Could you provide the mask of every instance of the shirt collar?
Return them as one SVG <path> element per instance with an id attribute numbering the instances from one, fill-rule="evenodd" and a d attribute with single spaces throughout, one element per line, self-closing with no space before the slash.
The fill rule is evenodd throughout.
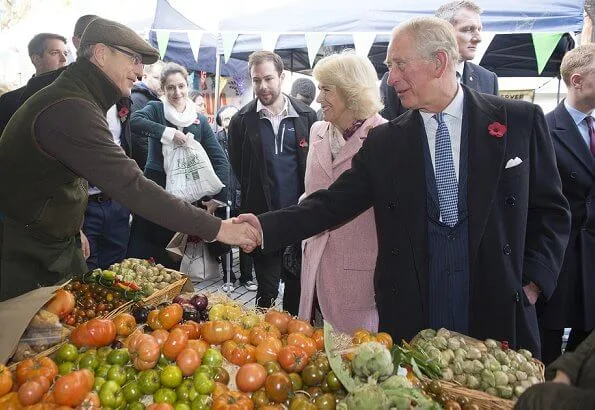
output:
<path id="1" fill-rule="evenodd" d="M 577 126 L 588 116 L 592 114 L 592 111 L 587 114 L 586 114 L 580 111 L 573 107 L 569 104 L 567 99 L 564 100 L 564 105 L 566 109 L 570 115 Z"/>
<path id="2" fill-rule="evenodd" d="M 454 98 L 451 102 L 442 112 L 446 114 L 456 118 L 462 121 L 464 102 L 464 93 L 461 86 L 458 85 L 457 93 Z M 425 123 L 432 118 L 435 113 L 424 112 L 420 111 L 420 113 Z"/>
<path id="3" fill-rule="evenodd" d="M 273 112 L 263 105 L 259 99 L 257 99 L 257 104 L 256 111 L 262 115 L 269 116 L 276 116 Z M 286 96 L 282 94 L 282 96 L 284 99 L 284 104 L 283 108 L 279 114 L 277 115 L 282 116 L 287 116 L 291 114 L 290 108 L 293 109 L 293 105 L 289 104 L 289 100 Z"/>

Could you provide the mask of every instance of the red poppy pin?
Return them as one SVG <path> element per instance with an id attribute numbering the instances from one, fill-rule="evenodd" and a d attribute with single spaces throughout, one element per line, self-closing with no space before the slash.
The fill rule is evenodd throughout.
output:
<path id="1" fill-rule="evenodd" d="M 308 147 L 308 143 L 306 139 L 305 138 L 301 138 L 299 142 L 299 146 L 302 148 L 304 148 Z"/>
<path id="2" fill-rule="evenodd" d="M 504 125 L 498 122 L 494 122 L 490 124 L 489 123 L 488 130 L 489 134 L 492 136 L 499 138 L 503 137 L 506 132 L 507 129 L 506 125 Z"/>
<path id="3" fill-rule="evenodd" d="M 119 118 L 122 123 L 126 121 L 129 113 L 129 109 L 127 107 L 123 106 L 123 108 L 122 106 L 118 112 L 118 114 Z"/>

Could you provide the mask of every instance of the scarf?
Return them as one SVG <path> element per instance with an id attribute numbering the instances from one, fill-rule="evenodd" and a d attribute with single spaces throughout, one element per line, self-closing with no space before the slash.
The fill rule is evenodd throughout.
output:
<path id="1" fill-rule="evenodd" d="M 186 106 L 184 112 L 178 112 L 175 107 L 168 102 L 166 96 L 162 96 L 160 99 L 163 104 L 165 119 L 172 124 L 181 129 L 193 124 L 197 117 L 196 107 L 194 103 L 189 99 L 186 100 Z"/>

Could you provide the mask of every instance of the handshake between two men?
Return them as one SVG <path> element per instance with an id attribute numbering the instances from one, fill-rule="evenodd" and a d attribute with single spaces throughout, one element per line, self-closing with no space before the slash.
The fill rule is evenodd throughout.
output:
<path id="1" fill-rule="evenodd" d="M 260 223 L 257 217 L 253 214 L 242 214 L 236 217 L 222 221 L 221 226 L 216 238 L 219 241 L 231 245 L 237 245 L 241 247 L 244 252 L 249 253 L 262 244 L 262 231 Z"/>

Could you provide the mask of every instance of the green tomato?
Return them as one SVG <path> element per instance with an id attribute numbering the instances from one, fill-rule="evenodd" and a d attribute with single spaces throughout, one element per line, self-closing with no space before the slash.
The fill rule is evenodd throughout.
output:
<path id="1" fill-rule="evenodd" d="M 158 365 L 161 366 L 166 366 L 171 365 L 175 362 L 168 360 L 163 353 L 161 353 L 158 361 Z"/>
<path id="2" fill-rule="evenodd" d="M 139 384 L 136 382 L 130 382 L 125 385 L 122 389 L 123 394 L 126 401 L 127 402 L 129 403 L 137 401 L 142 395 Z"/>
<path id="3" fill-rule="evenodd" d="M 127 382 L 134 381 L 138 380 L 137 379 L 138 372 L 137 371 L 134 367 L 130 366 L 126 367 L 125 367 L 127 378 Z"/>
<path id="4" fill-rule="evenodd" d="M 164 367 L 160 375 L 160 380 L 162 385 L 166 387 L 172 388 L 176 388 L 182 383 L 183 375 L 181 370 L 178 366 L 174 365 L 169 365 Z"/>
<path id="5" fill-rule="evenodd" d="M 223 361 L 223 357 L 220 351 L 216 349 L 210 348 L 205 351 L 201 362 L 202 364 L 211 366 L 215 368 L 221 366 L 221 365 Z"/>
<path id="6" fill-rule="evenodd" d="M 85 368 L 90 370 L 93 371 L 98 367 L 99 363 L 96 354 L 90 352 L 86 352 L 88 353 L 83 354 L 80 358 L 78 366 L 79 366 L 79 369 L 85 369 Z"/>
<path id="7" fill-rule="evenodd" d="M 212 405 L 212 398 L 208 395 L 201 394 L 191 402 L 191 410 L 210 410 Z"/>
<path id="8" fill-rule="evenodd" d="M 199 394 L 205 395 L 209 394 L 213 392 L 215 388 L 215 382 L 205 373 L 199 373 L 194 375 L 194 386 L 196 390 Z"/>
<path id="9" fill-rule="evenodd" d="M 115 408 L 122 406 L 125 404 L 124 396 L 120 387 L 115 381 L 110 381 L 105 382 L 101 387 L 99 394 L 100 402 L 101 400 L 102 407 L 107 406 Z"/>
<path id="10" fill-rule="evenodd" d="M 112 366 L 106 363 L 101 363 L 95 370 L 95 376 L 98 377 L 102 377 L 107 379 L 107 375 L 111 367 Z"/>
<path id="11" fill-rule="evenodd" d="M 202 364 L 196 369 L 194 373 L 194 378 L 198 374 L 203 373 L 207 374 L 209 378 L 213 379 L 216 376 L 217 372 L 217 368 L 209 365 Z"/>
<path id="12" fill-rule="evenodd" d="M 195 389 L 192 380 L 186 379 L 177 387 L 176 392 L 178 401 L 186 401 L 191 402 L 198 394 Z"/>
<path id="13" fill-rule="evenodd" d="M 56 354 L 56 362 L 59 364 L 65 362 L 75 362 L 78 357 L 78 349 L 72 344 L 69 343 L 62 345 Z"/>
<path id="14" fill-rule="evenodd" d="M 159 372 L 154 369 L 145 370 L 140 373 L 138 379 L 140 389 L 143 394 L 152 394 L 160 388 L 160 381 Z"/>
<path id="15" fill-rule="evenodd" d="M 120 386 L 124 385 L 125 381 L 126 383 L 127 377 L 126 371 L 123 366 L 117 365 L 112 365 L 109 370 L 107 376 L 107 380 L 111 380 L 116 382 Z"/>
<path id="16" fill-rule="evenodd" d="M 110 352 L 107 356 L 107 359 L 106 359 L 109 364 L 114 364 L 123 365 L 127 364 L 130 360 L 130 355 L 127 348 L 122 348 L 120 349 L 115 349 L 111 351 Z"/>
<path id="17" fill-rule="evenodd" d="M 106 379 L 102 377 L 95 377 L 94 380 L 93 390 L 96 392 L 99 392 L 102 386 L 106 381 Z"/>
<path id="18" fill-rule="evenodd" d="M 141 402 L 137 401 L 135 402 L 129 403 L 127 406 L 127 410 L 144 410 L 145 408 L 145 407 Z"/>
<path id="19" fill-rule="evenodd" d="M 190 404 L 188 402 L 178 401 L 174 404 L 174 410 L 191 410 Z"/>
<path id="20" fill-rule="evenodd" d="M 59 375 L 65 375 L 70 373 L 74 371 L 75 369 L 75 365 L 73 362 L 65 361 L 58 366 L 58 371 Z"/>
<path id="21" fill-rule="evenodd" d="M 155 392 L 153 396 L 155 404 L 156 403 L 167 403 L 172 404 L 176 402 L 177 398 L 175 391 L 171 389 L 167 388 L 161 388 Z"/>
<path id="22" fill-rule="evenodd" d="M 100 361 L 105 361 L 109 354 L 113 349 L 109 346 L 104 346 L 98 349 L 97 350 L 97 356 Z"/>

